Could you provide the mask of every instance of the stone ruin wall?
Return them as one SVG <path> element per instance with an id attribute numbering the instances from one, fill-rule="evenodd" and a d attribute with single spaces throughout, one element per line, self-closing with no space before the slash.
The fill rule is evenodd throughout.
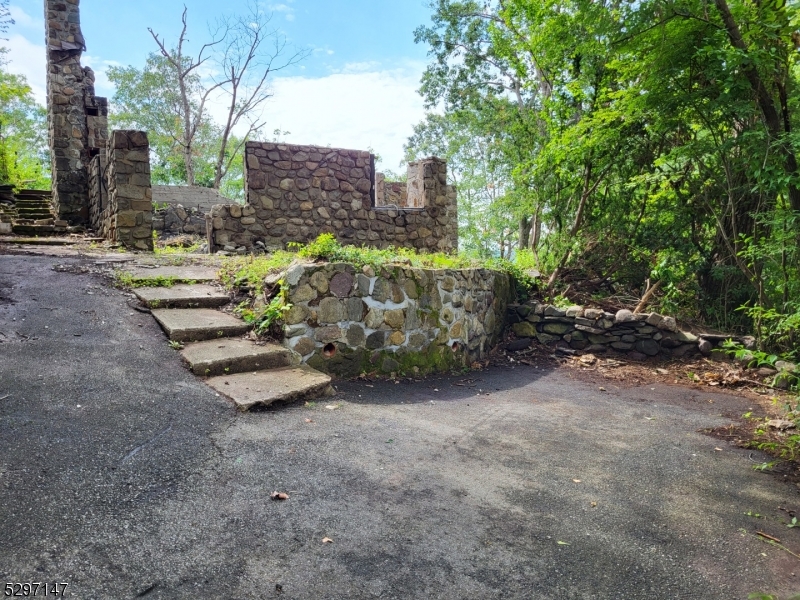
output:
<path id="1" fill-rule="evenodd" d="M 93 157 L 103 152 L 108 138 L 107 99 L 95 96 L 94 73 L 90 68 L 81 66 L 81 56 L 86 44 L 80 28 L 79 0 L 45 0 L 46 45 L 47 49 L 47 94 L 49 141 L 52 161 L 51 169 L 52 177 L 53 205 L 58 218 L 74 224 L 85 224 L 89 222 L 89 166 Z"/>
<path id="2" fill-rule="evenodd" d="M 105 214 L 108 208 L 107 153 L 107 149 L 103 152 L 93 157 L 90 163 L 88 170 L 89 202 L 89 225 L 101 237 L 105 236 L 104 226 Z"/>
<path id="3" fill-rule="evenodd" d="M 153 251 L 153 210 L 149 153 L 149 141 L 145 132 L 129 130 L 115 130 L 108 141 L 105 154 L 107 165 L 102 167 L 101 157 L 96 155 L 89 168 L 91 191 L 89 209 L 92 226 L 101 237 L 120 243 L 128 249 Z"/>
<path id="4" fill-rule="evenodd" d="M 153 221 L 153 229 L 164 236 L 193 235 L 206 236 L 206 215 L 214 205 L 233 202 L 233 201 L 220 195 L 218 191 L 211 188 L 180 186 L 155 185 L 152 189 L 154 210 Z"/>
<path id="5" fill-rule="evenodd" d="M 289 242 L 307 243 L 323 233 L 332 233 L 343 244 L 368 246 L 381 248 L 391 246 L 450 252 L 456 251 L 458 243 L 456 189 L 447 185 L 446 163 L 436 158 L 425 159 L 412 164 L 415 179 L 407 187 L 416 191 L 415 205 L 398 206 L 393 195 L 404 196 L 403 185 L 392 186 L 387 195 L 385 184 L 379 192 L 376 183 L 379 175 L 374 172 L 374 158 L 369 152 L 319 147 L 248 142 L 245 147 L 245 205 L 220 205 L 213 207 L 208 220 L 209 251 L 248 252 L 257 248 L 265 249 L 286 248 Z"/>
<path id="6" fill-rule="evenodd" d="M 290 268 L 283 276 L 292 307 L 284 316 L 285 345 L 303 357 L 302 361 L 319 370 L 345 377 L 353 377 L 365 372 L 400 373 L 424 373 L 449 370 L 486 357 L 489 351 L 500 339 L 505 326 L 504 316 L 512 294 L 512 281 L 506 273 L 485 269 L 422 269 L 403 266 L 387 266 L 377 272 L 368 266 L 360 270 L 349 264 L 299 264 Z"/>

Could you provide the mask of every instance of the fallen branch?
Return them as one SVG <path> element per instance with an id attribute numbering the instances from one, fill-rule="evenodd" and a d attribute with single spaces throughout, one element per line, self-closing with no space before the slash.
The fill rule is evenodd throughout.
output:
<path id="1" fill-rule="evenodd" d="M 662 280 L 657 281 L 656 283 L 651 286 L 648 278 L 648 287 L 640 301 L 637 305 L 633 312 L 636 313 L 641 313 L 647 305 L 654 294 L 658 290 L 662 284 Z"/>
<path id="2" fill-rule="evenodd" d="M 773 542 L 780 543 L 780 539 L 777 538 L 763 532 L 757 530 L 756 534 L 761 537 L 773 541 Z"/>
<path id="3" fill-rule="evenodd" d="M 770 545 L 781 549 L 798 559 L 800 559 L 800 555 L 792 551 L 782 544 L 774 541 L 776 539 L 759 532 L 759 535 L 754 535 L 741 529 L 742 532 L 753 537 L 765 543 Z M 764 537 L 758 537 L 761 536 L 766 536 Z"/>

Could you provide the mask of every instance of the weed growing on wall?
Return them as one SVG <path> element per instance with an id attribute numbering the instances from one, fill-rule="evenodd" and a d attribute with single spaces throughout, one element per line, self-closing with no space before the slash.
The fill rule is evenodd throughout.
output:
<path id="1" fill-rule="evenodd" d="M 246 293 L 250 297 L 238 306 L 236 313 L 247 322 L 255 324 L 257 333 L 280 336 L 279 326 L 285 312 L 291 308 L 286 297 L 286 286 L 282 281 L 274 282 L 269 290 L 267 280 L 269 276 L 279 273 L 297 259 L 347 263 L 359 268 L 368 266 L 378 271 L 383 268 L 402 266 L 418 268 L 437 269 L 487 268 L 510 274 L 516 282 L 518 295 L 525 300 L 536 284 L 519 268 L 509 261 L 501 259 L 482 260 L 441 253 L 424 254 L 403 248 L 376 249 L 342 245 L 330 234 L 323 234 L 309 244 L 290 244 L 291 251 L 279 251 L 267 256 L 248 256 L 226 257 L 219 272 L 220 279 L 228 289 Z"/>
<path id="2" fill-rule="evenodd" d="M 283 316 L 292 306 L 288 301 L 287 288 L 282 280 L 280 283 L 280 292 L 271 299 L 268 304 L 260 308 L 254 308 L 250 301 L 245 301 L 238 306 L 234 312 L 238 315 L 246 322 L 254 325 L 254 331 L 259 335 L 265 335 L 270 334 L 276 337 L 280 337 Z"/>
<path id="3" fill-rule="evenodd" d="M 226 257 L 219 271 L 220 280 L 228 289 L 247 287 L 251 289 L 257 297 L 263 293 L 267 276 L 286 267 L 298 256 L 292 252 L 278 251 L 266 256 L 246 256 Z"/>
<path id="4" fill-rule="evenodd" d="M 487 268 L 510 274 L 516 282 L 518 295 L 525 299 L 535 287 L 535 281 L 519 267 L 510 261 L 498 258 L 486 259 L 469 258 L 463 255 L 454 255 L 442 253 L 419 253 L 411 249 L 390 247 L 385 249 L 379 249 L 341 245 L 332 234 L 322 234 L 314 241 L 308 244 L 290 244 L 300 257 L 309 259 L 348 263 L 359 267 L 370 266 L 376 269 L 390 265 L 406 265 L 418 268 L 445 269 Z"/>

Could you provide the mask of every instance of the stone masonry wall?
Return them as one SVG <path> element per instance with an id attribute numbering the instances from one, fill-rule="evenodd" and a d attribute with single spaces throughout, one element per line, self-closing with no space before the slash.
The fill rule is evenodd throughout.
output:
<path id="1" fill-rule="evenodd" d="M 317 369 L 342 376 L 356 376 L 363 372 L 408 373 L 443 371 L 483 358 L 499 340 L 504 328 L 504 317 L 512 289 L 510 278 L 505 273 L 484 269 L 448 270 L 419 269 L 402 266 L 386 267 L 376 273 L 370 266 L 359 270 L 349 264 L 297 264 L 284 275 L 292 308 L 285 315 L 285 345 L 301 355 L 304 362 Z"/>
<path id="2" fill-rule="evenodd" d="M 611 352 L 622 353 L 637 361 L 656 356 L 680 357 L 697 353 L 709 355 L 716 345 L 733 336 L 705 334 L 699 335 L 680 330 L 674 318 L 654 313 L 634 313 L 626 309 L 611 313 L 598 309 L 575 306 L 566 309 L 534 302 L 523 305 L 512 305 L 508 307 L 507 318 L 508 323 L 518 339 L 513 343 L 516 351 L 526 347 L 536 340 L 540 343 L 561 348 L 595 354 Z M 749 340 L 741 339 L 748 345 Z"/>
<path id="3" fill-rule="evenodd" d="M 107 118 L 108 111 L 106 98 L 95 97 L 94 74 L 90 68 L 81 66 L 80 58 L 85 45 L 80 25 L 79 0 L 45 0 L 45 11 L 47 58 L 47 95 L 49 142 L 51 157 L 53 204 L 58 218 L 77 224 L 89 223 L 89 191 L 88 170 L 90 161 L 105 145 L 108 137 Z"/>
<path id="4" fill-rule="evenodd" d="M 170 205 L 165 208 L 159 208 L 154 211 L 153 220 L 153 229 L 158 232 L 164 235 L 179 235 L 183 234 L 198 235 L 204 235 L 206 232 L 206 214 L 202 209 L 195 207 L 185 207 L 179 203 L 175 205 Z"/>
<path id="5" fill-rule="evenodd" d="M 376 206 L 407 208 L 408 204 L 407 183 L 403 182 L 386 181 L 384 173 L 376 173 Z"/>
<path id="6" fill-rule="evenodd" d="M 149 144 L 146 132 L 124 130 L 113 132 L 108 144 L 108 204 L 101 229 L 105 233 L 104 237 L 119 242 L 127 248 L 139 250 L 153 250 L 152 224 L 153 214 L 149 156 Z"/>
<path id="7" fill-rule="evenodd" d="M 226 203 L 233 203 L 231 199 L 221 196 L 217 190 L 197 186 L 155 185 L 152 187 L 153 193 L 153 201 L 157 208 L 161 205 L 167 204 L 173 206 L 181 205 L 186 210 L 195 208 L 204 213 L 209 212 L 214 205 Z M 205 232 L 204 225 L 202 231 Z"/>
<path id="8" fill-rule="evenodd" d="M 250 251 L 257 247 L 284 249 L 289 242 L 309 242 L 322 233 L 333 233 L 341 243 L 377 247 L 397 246 L 448 252 L 455 251 L 458 243 L 456 190 L 447 184 L 445 162 L 433 157 L 413 164 L 418 178 L 408 184 L 416 190 L 418 204 L 413 208 L 393 208 L 375 204 L 376 191 L 373 158 L 368 152 L 317 147 L 248 142 L 245 148 L 245 182 L 246 206 L 218 205 L 213 207 L 208 221 L 209 251 Z"/>
<path id="9" fill-rule="evenodd" d="M 88 169 L 89 179 L 89 224 L 99 236 L 105 237 L 104 225 L 105 213 L 108 207 L 108 196 L 107 167 L 106 152 L 104 148 L 101 154 L 94 156 L 91 161 Z"/>

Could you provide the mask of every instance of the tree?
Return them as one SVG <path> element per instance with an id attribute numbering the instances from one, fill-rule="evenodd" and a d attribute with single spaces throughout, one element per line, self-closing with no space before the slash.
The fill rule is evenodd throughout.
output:
<path id="1" fill-rule="evenodd" d="M 220 137 L 214 168 L 213 187 L 218 189 L 247 139 L 261 130 L 264 124 L 257 112 L 271 96 L 267 80 L 271 75 L 294 64 L 307 55 L 305 51 L 287 52 L 286 41 L 277 28 L 270 27 L 271 16 L 261 11 L 257 4 L 251 4 L 247 15 L 240 17 L 227 17 L 218 21 L 212 31 L 210 41 L 204 44 L 196 55 L 189 55 L 186 49 L 188 28 L 187 7 L 182 14 L 182 29 L 175 47 L 170 49 L 153 29 L 149 30 L 164 60 L 162 64 L 170 71 L 167 76 L 177 87 L 164 91 L 177 101 L 169 102 L 180 125 L 180 135 L 176 137 L 184 158 L 186 180 L 189 185 L 195 185 L 194 144 L 207 120 L 208 105 L 218 94 L 224 98 L 227 105 L 227 115 L 218 132 Z M 232 133 L 243 121 L 247 126 L 246 133 L 237 139 Z M 209 68 L 213 74 L 206 79 L 200 75 L 201 68 Z"/>
<path id="2" fill-rule="evenodd" d="M 603 281 L 605 285 L 644 290 L 647 280 L 660 286 L 656 301 L 726 328 L 742 321 L 736 309 L 746 303 L 757 310 L 783 315 L 799 312 L 800 272 L 796 114 L 800 101 L 797 65 L 797 6 L 778 2 L 644 0 L 636 3 L 577 0 L 437 0 L 431 26 L 417 31 L 417 40 L 429 43 L 432 61 L 423 78 L 422 91 L 429 105 L 443 105 L 447 115 L 468 112 L 496 139 L 509 181 L 509 210 L 520 218 L 519 245 L 534 247 L 554 293 L 572 281 Z"/>
<path id="3" fill-rule="evenodd" d="M 183 104 L 177 79 L 166 58 L 156 53 L 150 53 L 142 70 L 132 67 L 111 67 L 108 71 L 108 78 L 116 87 L 110 120 L 114 127 L 148 130 L 153 157 L 153 181 L 162 184 L 186 183 L 212 187 L 214 182 L 214 168 L 219 146 L 219 130 L 208 114 L 200 114 L 200 120 L 193 123 L 188 161 L 186 153 Z M 202 86 L 197 74 L 185 78 L 184 86 L 194 93 Z"/>
<path id="4" fill-rule="evenodd" d="M 0 182 L 12 184 L 16 187 L 37 188 L 49 188 L 49 154 L 47 144 L 46 110 L 35 102 L 31 89 L 24 77 L 7 72 L 5 63 L 0 53 Z"/>
<path id="5" fill-rule="evenodd" d="M 416 126 L 405 147 L 406 160 L 410 162 L 428 156 L 435 155 L 447 161 L 449 182 L 457 187 L 459 196 L 459 248 L 462 252 L 482 257 L 503 256 L 508 254 L 509 238 L 514 230 L 514 216 L 508 210 L 507 196 L 510 183 L 510 175 L 500 155 L 498 140 L 489 135 L 485 135 L 480 124 L 468 113 L 463 111 L 444 114 L 427 113 L 426 120 Z"/>
<path id="6" fill-rule="evenodd" d="M 0 0 L 0 33 L 4 34 L 8 32 L 8 27 L 14 23 L 14 21 L 11 17 L 9 7 L 9 0 Z"/>

